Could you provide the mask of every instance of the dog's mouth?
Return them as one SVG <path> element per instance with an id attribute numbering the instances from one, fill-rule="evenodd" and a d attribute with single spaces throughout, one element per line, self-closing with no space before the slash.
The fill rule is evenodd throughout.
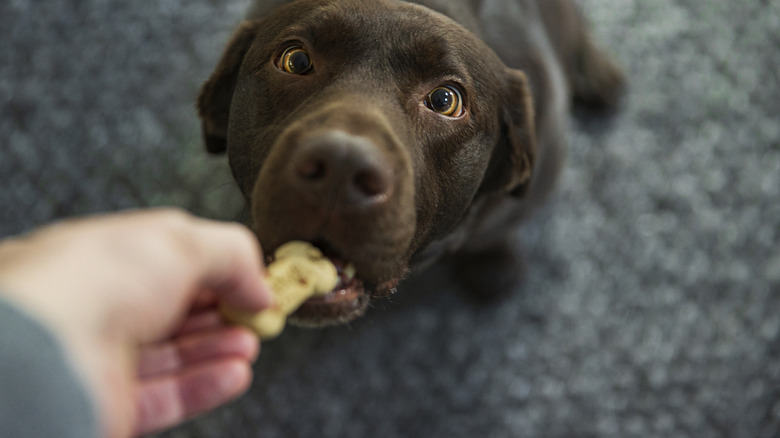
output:
<path id="1" fill-rule="evenodd" d="M 307 327 L 319 327 L 346 323 L 364 314 L 372 297 L 386 296 L 393 292 L 398 281 L 386 282 L 378 286 L 361 278 L 359 270 L 354 263 L 347 261 L 330 250 L 327 244 L 316 244 L 336 268 L 339 278 L 338 283 L 334 289 L 325 295 L 319 295 L 308 299 L 289 317 L 289 321 L 295 325 Z"/>
<path id="2" fill-rule="evenodd" d="M 356 267 L 352 263 L 348 263 L 339 258 L 329 257 L 336 268 L 339 276 L 339 281 L 335 288 L 327 294 L 313 297 L 304 302 L 290 317 L 291 322 L 304 326 L 318 326 L 340 324 L 351 320 L 362 315 L 367 307 L 370 297 L 366 290 L 365 283 L 357 275 Z"/>

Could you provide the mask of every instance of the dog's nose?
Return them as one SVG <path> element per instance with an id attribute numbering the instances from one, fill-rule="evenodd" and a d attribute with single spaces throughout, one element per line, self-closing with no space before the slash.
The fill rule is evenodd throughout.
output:
<path id="1" fill-rule="evenodd" d="M 291 168 L 293 180 L 300 190 L 316 203 L 331 203 L 338 207 L 355 208 L 366 208 L 386 201 L 393 190 L 393 171 L 382 157 L 380 150 L 367 138 L 352 135 L 342 131 L 331 131 L 324 134 L 315 136 L 303 141 L 294 155 Z"/>

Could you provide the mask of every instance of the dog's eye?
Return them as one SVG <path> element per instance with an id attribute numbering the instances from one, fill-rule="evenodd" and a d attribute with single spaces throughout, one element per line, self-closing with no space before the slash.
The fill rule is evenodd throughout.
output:
<path id="1" fill-rule="evenodd" d="M 308 72 L 312 67 L 312 63 L 308 53 L 306 50 L 298 46 L 292 46 L 284 51 L 279 61 L 279 68 L 288 73 L 302 75 Z"/>
<path id="2" fill-rule="evenodd" d="M 463 106 L 462 97 L 459 91 L 454 86 L 439 86 L 430 92 L 427 96 L 425 102 L 426 106 L 432 110 L 440 114 L 451 117 L 460 117 L 463 113 Z"/>

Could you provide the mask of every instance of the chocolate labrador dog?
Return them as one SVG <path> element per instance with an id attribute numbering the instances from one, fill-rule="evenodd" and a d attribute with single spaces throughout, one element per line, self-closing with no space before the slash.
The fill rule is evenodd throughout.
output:
<path id="1" fill-rule="evenodd" d="M 198 103 L 207 149 L 213 153 L 227 152 L 230 168 L 247 203 L 246 219 L 267 253 L 289 240 L 306 240 L 320 247 L 342 271 L 342 282 L 330 295 L 309 300 L 293 315 L 293 321 L 310 326 L 348 321 L 363 314 L 371 298 L 388 296 L 405 276 L 445 254 L 459 254 L 461 264 L 473 272 L 470 288 L 491 290 L 511 284 L 517 274 L 506 233 L 549 194 L 563 161 L 569 108 L 574 98 L 596 105 L 614 105 L 624 82 L 621 71 L 596 45 L 571 0 L 431 0 L 415 2 L 392 0 L 298 0 L 257 3 L 230 41 L 214 73 L 203 86 Z"/>

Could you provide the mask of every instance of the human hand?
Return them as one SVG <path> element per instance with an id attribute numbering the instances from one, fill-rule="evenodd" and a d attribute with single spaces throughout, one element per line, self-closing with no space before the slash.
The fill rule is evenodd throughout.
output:
<path id="1" fill-rule="evenodd" d="M 271 299 L 263 277 L 262 256 L 255 237 L 243 226 L 198 219 L 175 209 L 126 213 L 62 222 L 21 237 L 0 242 L 0 288 L 5 297 L 36 317 L 60 338 L 92 396 L 106 436 L 121 437 L 149 432 L 172 425 L 231 400 L 249 388 L 252 376 L 251 365 L 259 351 L 259 341 L 249 330 L 224 324 L 215 310 L 217 301 L 249 311 L 258 311 L 268 306 Z"/>

